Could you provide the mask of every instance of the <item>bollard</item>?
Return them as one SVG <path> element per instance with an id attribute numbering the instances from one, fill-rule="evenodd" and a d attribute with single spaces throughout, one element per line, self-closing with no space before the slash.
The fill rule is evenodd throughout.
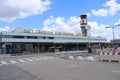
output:
<path id="1" fill-rule="evenodd" d="M 77 58 L 78 62 L 79 61 L 83 60 L 83 57 L 79 56 Z"/>
<path id="2" fill-rule="evenodd" d="M 73 60 L 75 58 L 73 56 L 69 56 L 68 59 Z"/>
<path id="3" fill-rule="evenodd" d="M 90 56 L 86 58 L 88 59 L 86 60 L 90 61 L 94 61 L 94 57 Z"/>

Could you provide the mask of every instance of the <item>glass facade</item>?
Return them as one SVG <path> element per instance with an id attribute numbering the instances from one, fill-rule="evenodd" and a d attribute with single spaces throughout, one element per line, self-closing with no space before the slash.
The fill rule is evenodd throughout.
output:
<path id="1" fill-rule="evenodd" d="M 76 42 L 81 43 L 85 42 L 86 44 L 86 42 L 99 43 L 105 43 L 106 41 L 106 39 L 105 38 L 89 37 L 85 36 L 87 37 L 83 36 L 69 35 L 62 35 L 48 34 L 33 33 L 24 33 L 20 32 L 22 33 L 16 32 L 1 32 L 1 42 L 71 42 L 75 43 Z"/>
<path id="2" fill-rule="evenodd" d="M 99 43 L 103 44 L 107 42 L 105 38 L 99 37 L 85 36 L 72 35 L 67 33 L 68 34 L 57 34 L 59 33 L 55 34 L 52 33 L 48 34 L 38 33 L 18 32 L 1 32 L 0 35 L 0 42 L 1 44 L 0 53 L 11 53 L 12 50 L 12 53 L 16 53 L 16 52 L 20 53 L 29 52 L 27 53 L 32 52 L 49 52 L 60 51 L 77 50 L 85 49 L 87 48 L 87 44 L 91 43 L 92 45 L 95 44 L 99 44 Z"/>

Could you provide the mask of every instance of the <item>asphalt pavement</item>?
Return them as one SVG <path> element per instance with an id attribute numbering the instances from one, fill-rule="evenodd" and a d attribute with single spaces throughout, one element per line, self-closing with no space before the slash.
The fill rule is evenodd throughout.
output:
<path id="1" fill-rule="evenodd" d="M 40 77 L 38 77 L 35 75 L 20 68 L 14 65 L 10 65 L 8 66 L 4 66 L 0 67 L 0 80 L 44 80 Z"/>
<path id="2" fill-rule="evenodd" d="M 74 60 L 60 59 L 56 59 L 58 60 L 53 60 L 38 62 L 22 64 L 18 64 L 16 65 L 24 70 L 34 74 L 38 76 L 40 76 L 45 80 L 120 80 L 120 64 L 118 63 L 103 62 L 93 61 L 80 61 Z"/>
<path id="3" fill-rule="evenodd" d="M 85 58 L 84 60 L 77 60 L 76 58 L 71 60 L 70 60 L 66 58 L 60 58 L 66 55 L 63 55 L 65 54 L 68 56 L 73 54 L 73 52 L 67 52 L 67 55 L 66 52 L 64 53 L 63 52 L 61 56 L 60 54 L 62 53 L 58 53 L 52 54 L 54 53 L 48 54 L 42 54 L 24 55 L 18 56 L 4 55 L 0 56 L 0 80 L 120 80 L 120 63 L 104 62 L 99 62 L 98 60 L 90 61 L 86 60 L 86 56 L 87 55 L 83 55 L 84 59 Z M 77 54 L 78 55 L 79 51 L 77 51 L 78 53 L 74 52 L 76 53 L 76 55 L 74 53 L 74 57 L 78 57 L 76 56 Z M 90 56 L 92 56 L 91 54 Z"/>

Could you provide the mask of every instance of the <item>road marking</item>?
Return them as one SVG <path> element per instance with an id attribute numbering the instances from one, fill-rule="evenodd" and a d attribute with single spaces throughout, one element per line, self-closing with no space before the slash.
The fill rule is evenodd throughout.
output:
<path id="1" fill-rule="evenodd" d="M 20 59 L 14 60 L 4 61 L 0 61 L 0 66 L 12 64 L 22 63 L 27 62 L 31 62 L 35 60 L 39 61 L 46 60 L 53 60 L 58 58 L 54 57 L 51 57 L 44 56 L 35 58 L 28 59 L 30 58 Z M 119 72 L 113 71 L 111 72 L 120 73 L 119 71 L 117 71 Z"/>
<path id="2" fill-rule="evenodd" d="M 120 73 L 120 71 L 112 71 L 110 72 L 116 73 Z"/>
<path id="3" fill-rule="evenodd" d="M 25 62 L 27 62 L 21 59 L 19 59 L 17 60 L 24 63 Z"/>
<path id="4" fill-rule="evenodd" d="M 2 65 L 7 65 L 9 64 L 5 61 L 0 61 Z"/>
<path id="5" fill-rule="evenodd" d="M 49 59 L 45 57 L 42 57 L 39 59 L 44 60 L 49 60 Z"/>
<path id="6" fill-rule="evenodd" d="M 30 59 L 24 59 L 31 62 L 34 60 Z"/>
<path id="7" fill-rule="evenodd" d="M 38 57 L 39 59 L 44 60 L 53 60 L 58 58 L 55 57 Z"/>
<path id="8" fill-rule="evenodd" d="M 13 64 L 19 63 L 13 60 L 8 61 Z"/>
<path id="9" fill-rule="evenodd" d="M 53 57 L 46 57 L 49 59 L 56 59 Z"/>
<path id="10" fill-rule="evenodd" d="M 32 59 L 41 61 L 41 59 L 37 58 L 32 58 Z"/>
<path id="11" fill-rule="evenodd" d="M 0 64 L 1 67 L 3 65 L 1 64 Z"/>

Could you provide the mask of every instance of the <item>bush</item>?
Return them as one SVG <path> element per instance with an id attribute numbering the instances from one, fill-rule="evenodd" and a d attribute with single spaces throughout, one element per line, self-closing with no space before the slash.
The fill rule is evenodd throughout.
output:
<path id="1" fill-rule="evenodd" d="M 16 49 L 18 53 L 21 53 L 22 51 L 22 49 L 20 45 L 17 45 Z"/>

